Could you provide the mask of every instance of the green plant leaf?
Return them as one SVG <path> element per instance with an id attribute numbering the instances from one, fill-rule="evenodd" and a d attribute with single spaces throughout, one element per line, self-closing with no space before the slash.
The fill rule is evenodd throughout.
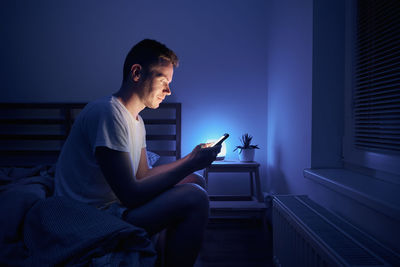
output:
<path id="1" fill-rule="evenodd" d="M 241 150 L 244 149 L 249 149 L 247 148 L 254 149 L 259 149 L 258 145 L 252 145 L 251 142 L 253 137 L 250 134 L 246 133 L 239 138 L 241 145 L 237 146 L 236 147 L 233 151 L 237 151 L 235 150 L 240 149 L 239 153 L 241 153 Z"/>

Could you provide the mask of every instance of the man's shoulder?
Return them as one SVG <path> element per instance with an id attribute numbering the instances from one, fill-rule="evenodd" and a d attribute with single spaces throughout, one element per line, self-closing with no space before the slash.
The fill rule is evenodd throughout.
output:
<path id="1" fill-rule="evenodd" d="M 108 97 L 103 97 L 93 101 L 89 102 L 82 111 L 83 114 L 88 113 L 99 113 L 108 112 L 112 109 L 112 105 L 111 96 L 106 96 Z"/>
<path id="2" fill-rule="evenodd" d="M 111 110 L 110 97 L 104 97 L 99 99 L 89 102 L 83 109 L 79 114 L 76 120 L 77 125 L 78 124 L 82 123 L 86 123 L 90 121 L 96 120 L 101 117 L 106 116 L 106 114 L 112 113 Z"/>
<path id="3" fill-rule="evenodd" d="M 99 108 L 110 107 L 112 104 L 112 96 L 106 96 L 90 102 L 87 105 L 88 108 L 92 108 L 101 107 Z"/>

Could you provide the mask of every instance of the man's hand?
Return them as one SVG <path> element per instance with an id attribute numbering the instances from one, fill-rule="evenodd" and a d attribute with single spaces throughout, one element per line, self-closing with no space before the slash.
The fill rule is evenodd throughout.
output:
<path id="1" fill-rule="evenodd" d="M 214 161 L 215 161 L 217 156 L 221 149 L 221 145 L 216 146 L 212 147 L 207 147 L 207 145 L 205 144 L 198 144 L 188 156 L 188 158 L 193 169 L 195 171 L 202 169 L 208 166 Z"/>

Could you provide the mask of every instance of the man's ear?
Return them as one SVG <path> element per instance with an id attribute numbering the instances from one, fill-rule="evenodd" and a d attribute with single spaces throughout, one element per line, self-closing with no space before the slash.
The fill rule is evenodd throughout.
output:
<path id="1" fill-rule="evenodd" d="M 131 75 L 132 81 L 137 82 L 139 81 L 142 75 L 142 66 L 139 64 L 134 64 L 133 66 L 132 64 L 131 71 Z"/>

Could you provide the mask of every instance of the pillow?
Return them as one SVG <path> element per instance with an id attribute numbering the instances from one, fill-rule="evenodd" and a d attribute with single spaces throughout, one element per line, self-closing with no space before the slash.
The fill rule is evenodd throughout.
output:
<path id="1" fill-rule="evenodd" d="M 159 155 L 153 152 L 149 151 L 147 151 L 147 156 L 149 167 L 152 168 L 156 162 L 157 162 L 160 157 Z"/>

